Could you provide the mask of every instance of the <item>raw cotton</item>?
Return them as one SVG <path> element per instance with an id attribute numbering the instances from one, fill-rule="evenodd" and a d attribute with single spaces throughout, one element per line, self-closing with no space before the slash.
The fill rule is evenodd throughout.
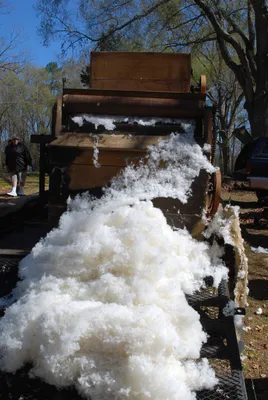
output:
<path id="1" fill-rule="evenodd" d="M 139 118 L 141 117 L 132 117 L 104 115 L 99 115 L 84 114 L 78 115 L 72 117 L 73 122 L 75 122 L 79 127 L 83 126 L 86 121 L 94 125 L 95 129 L 98 129 L 99 126 L 103 126 L 106 130 L 111 131 L 115 129 L 116 127 L 115 123 L 127 123 L 130 125 L 153 126 L 157 124 L 161 124 L 180 125 L 184 132 L 193 136 L 195 123 L 194 120 L 172 119 L 168 118 L 148 117 Z"/>
<path id="2" fill-rule="evenodd" d="M 186 202 L 189 195 L 192 182 L 202 168 L 213 170 L 200 148 L 185 136 L 172 135 L 169 139 L 150 149 L 148 163 L 137 168 L 129 167 L 111 185 L 99 201 L 84 194 L 69 202 L 69 210 L 62 217 L 58 228 L 53 230 L 35 246 L 30 255 L 21 261 L 19 268 L 21 280 L 14 292 L 14 301 L 0 322 L 0 345 L 1 353 L 0 366 L 2 370 L 14 372 L 29 360 L 33 365 L 32 373 L 59 387 L 74 385 L 85 398 L 96 400 L 128 399 L 133 400 L 194 400 L 196 390 L 213 387 L 217 380 L 206 359 L 199 360 L 201 346 L 206 340 L 198 315 L 187 303 L 185 294 L 190 294 L 202 287 L 204 277 L 212 275 L 216 287 L 222 278 L 227 279 L 227 271 L 220 261 L 222 252 L 219 247 L 196 241 L 187 231 L 170 227 L 161 211 L 153 206 L 151 199 L 157 196 L 174 196 Z M 160 164 L 166 167 L 159 171 Z"/>
<path id="3" fill-rule="evenodd" d="M 266 248 L 264 248 L 260 246 L 258 247 L 251 247 L 251 250 L 256 253 L 259 253 L 268 254 L 268 249 Z"/>
<path id="4" fill-rule="evenodd" d="M 235 297 L 235 302 L 238 307 L 245 307 L 247 304 L 248 286 L 248 260 L 245 253 L 244 244 L 244 240 L 242 236 L 239 220 L 239 207 L 235 207 L 228 205 L 224 208 L 220 207 L 217 213 L 209 225 L 205 233 L 205 237 L 208 238 L 212 235 L 216 235 L 219 238 L 223 239 L 224 243 L 233 247 L 235 255 L 233 260 L 235 272 L 236 284 L 234 291 Z"/>

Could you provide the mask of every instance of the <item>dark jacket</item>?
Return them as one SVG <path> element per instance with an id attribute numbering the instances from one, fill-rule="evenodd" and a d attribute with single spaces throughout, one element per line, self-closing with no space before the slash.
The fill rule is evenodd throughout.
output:
<path id="1" fill-rule="evenodd" d="M 11 144 L 6 146 L 5 151 L 6 161 L 6 165 L 9 171 L 19 172 L 24 171 L 25 171 L 28 165 L 32 166 L 32 161 L 31 156 L 28 150 L 25 146 L 25 145 L 19 142 L 17 143 L 19 144 L 15 145 Z"/>

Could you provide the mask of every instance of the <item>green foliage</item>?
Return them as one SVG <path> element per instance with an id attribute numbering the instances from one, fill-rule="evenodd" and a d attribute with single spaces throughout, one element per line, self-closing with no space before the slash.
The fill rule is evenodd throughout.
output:
<path id="1" fill-rule="evenodd" d="M 1 103 L 7 106 L 2 115 L 1 122 L 2 133 L 1 140 L 2 146 L 2 151 L 8 139 L 15 134 L 19 136 L 21 141 L 25 143 L 28 147 L 32 147 L 31 150 L 36 165 L 38 165 L 38 146 L 30 146 L 30 136 L 33 134 L 49 134 L 51 123 L 51 111 L 55 98 L 55 94 L 60 92 L 59 81 L 60 77 L 58 68 L 51 69 L 47 68 L 38 68 L 28 65 L 18 74 L 11 72 L 6 73 L 4 82 L 1 82 Z"/>
<path id="2" fill-rule="evenodd" d="M 80 58 L 77 63 L 73 60 L 68 60 L 59 65 L 55 62 L 49 62 L 45 68 L 37 68 L 28 63 L 18 74 L 8 70 L 2 77 L 0 83 L 0 126 L 1 130 L 0 141 L 0 162 L 3 163 L 3 156 L 4 148 L 9 138 L 15 134 L 30 148 L 34 161 L 35 167 L 38 168 L 39 156 L 39 148 L 36 144 L 30 145 L 30 136 L 33 134 L 50 134 L 51 130 L 52 108 L 57 96 L 62 93 L 63 78 L 66 78 L 66 85 L 73 87 L 81 87 L 79 76 L 82 66 L 85 62 Z"/>

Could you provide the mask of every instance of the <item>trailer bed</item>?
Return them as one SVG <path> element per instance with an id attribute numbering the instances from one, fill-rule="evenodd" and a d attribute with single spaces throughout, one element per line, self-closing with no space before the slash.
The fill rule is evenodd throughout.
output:
<path id="1" fill-rule="evenodd" d="M 223 309 L 229 300 L 229 294 L 228 287 L 226 282 L 222 282 L 216 291 L 212 286 L 212 280 L 208 278 L 204 289 L 187 298 L 189 303 L 200 315 L 200 320 L 204 329 L 209 336 L 208 342 L 204 344 L 201 350 L 201 357 L 205 357 L 209 359 L 210 363 L 213 367 L 219 380 L 218 384 L 213 391 L 207 390 L 197 392 L 197 400 L 246 400 L 247 397 L 240 358 L 233 317 L 225 317 L 222 312 Z M 17 400 L 82 400 L 74 388 L 59 390 L 52 386 L 37 378 L 29 378 L 28 373 L 32 365 L 26 365 L 25 367 L 14 374 L 0 373 L 0 399 Z M 13 251 L 12 255 L 3 255 L 3 249 L 0 258 L 0 262 L 1 296 L 7 295 L 16 284 L 17 280 L 18 263 L 23 256 L 17 256 Z M 2 316 L 4 310 L 0 310 Z"/>

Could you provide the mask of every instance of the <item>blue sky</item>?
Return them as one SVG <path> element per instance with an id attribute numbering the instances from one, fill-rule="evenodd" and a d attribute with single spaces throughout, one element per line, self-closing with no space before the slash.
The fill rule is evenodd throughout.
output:
<path id="1" fill-rule="evenodd" d="M 51 61 L 57 61 L 57 56 L 60 52 L 60 42 L 54 43 L 48 47 L 42 47 L 42 38 L 37 35 L 37 29 L 39 21 L 33 8 L 33 5 L 37 2 L 34 0 L 6 0 L 6 4 L 8 4 L 10 9 L 9 13 L 0 15 L 0 26 L 1 32 L 0 36 L 4 36 L 8 39 L 12 32 L 20 32 L 20 49 L 26 51 L 29 61 L 39 66 L 45 66 Z"/>

